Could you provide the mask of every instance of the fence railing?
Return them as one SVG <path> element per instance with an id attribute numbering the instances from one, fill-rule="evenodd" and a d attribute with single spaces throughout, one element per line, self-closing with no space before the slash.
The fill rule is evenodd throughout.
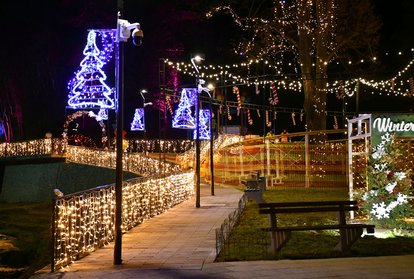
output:
<path id="1" fill-rule="evenodd" d="M 136 153 L 131 153 L 123 152 L 123 170 L 133 172 L 144 176 L 162 173 L 167 173 L 180 170 L 180 165 L 174 163 L 168 162 L 151 157 Z M 73 162 L 109 168 L 116 168 L 116 152 L 112 150 L 107 150 L 74 146 L 69 145 L 67 149 L 67 160 Z"/>
<path id="2" fill-rule="evenodd" d="M 65 151 L 67 146 L 65 141 L 60 138 L 53 138 L 49 139 L 37 139 L 25 141 L 17 142 L 6 142 L 0 143 L 0 157 L 11 157 L 26 156 L 41 155 L 57 153 L 61 153 Z"/>
<path id="3" fill-rule="evenodd" d="M 155 139 L 127 139 L 128 145 L 127 151 L 130 152 L 145 153 L 143 152 L 160 153 L 181 153 L 185 152 L 189 150 L 195 146 L 195 140 L 189 140 L 167 139 L 163 140 Z"/>
<path id="4" fill-rule="evenodd" d="M 107 186 L 103 186 L 54 199 L 53 204 L 52 233 L 54 249 L 52 267 L 52 271 L 73 262 L 83 255 L 111 242 L 114 238 L 115 214 L 115 183 Z M 123 204 L 122 215 L 122 231 L 124 232 L 145 221 L 188 199 L 194 193 L 194 171 L 185 171 L 137 178 L 123 182 L 122 189 Z"/>
<path id="5" fill-rule="evenodd" d="M 347 164 L 347 145 L 338 141 L 328 143 L 312 144 L 310 140 L 312 136 L 323 136 L 325 139 L 324 133 L 329 134 L 331 138 L 333 133 L 341 135 L 345 130 L 301 133 L 292 134 L 288 136 L 284 135 L 283 137 L 291 137 L 295 139 L 290 142 L 283 142 L 279 139 L 283 136 L 262 137 L 253 139 L 246 139 L 230 145 L 214 150 L 214 181 L 220 183 L 242 186 L 241 181 L 249 177 L 250 171 L 260 171 L 262 175 L 267 177 L 267 187 L 348 187 L 347 174 L 348 169 Z M 212 178 L 210 170 L 211 161 L 210 156 L 206 156 L 205 164 L 201 165 L 201 173 L 205 173 L 205 179 L 210 182 Z"/>
<path id="6" fill-rule="evenodd" d="M 231 230 L 235 225 L 239 217 L 246 205 L 249 199 L 246 195 L 243 195 L 238 204 L 238 208 L 226 218 L 220 227 L 216 229 L 216 255 L 217 257 L 222 249 L 223 249 L 225 242 L 228 238 L 230 234 Z"/>

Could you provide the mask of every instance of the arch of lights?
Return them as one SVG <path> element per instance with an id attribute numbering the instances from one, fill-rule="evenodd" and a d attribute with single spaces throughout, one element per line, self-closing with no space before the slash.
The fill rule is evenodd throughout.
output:
<path id="1" fill-rule="evenodd" d="M 90 117 L 95 119 L 101 127 L 102 129 L 102 142 L 103 146 L 104 146 L 107 140 L 106 129 L 106 127 L 104 123 L 103 124 L 103 119 L 92 111 L 78 111 L 69 116 L 65 124 L 64 125 L 64 130 L 62 134 L 63 139 L 67 142 L 67 137 L 69 124 L 74 120 L 81 116 L 86 115 Z"/>

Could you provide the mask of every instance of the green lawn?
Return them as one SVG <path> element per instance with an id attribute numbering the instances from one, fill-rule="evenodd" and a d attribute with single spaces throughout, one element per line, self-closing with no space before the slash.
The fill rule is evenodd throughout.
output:
<path id="1" fill-rule="evenodd" d="M 0 234 L 11 236 L 16 238 L 14 245 L 20 250 L 9 252 L 3 255 L 2 263 L 12 267 L 29 267 L 27 273 L 35 271 L 51 263 L 51 254 L 52 244 L 50 232 L 50 227 L 52 212 L 52 201 L 37 203 L 0 203 Z"/>
<path id="2" fill-rule="evenodd" d="M 341 257 L 360 256 L 372 256 L 391 255 L 414 254 L 414 234 L 412 229 L 406 234 L 389 233 L 390 237 L 384 239 L 371 236 L 365 236 L 357 241 L 348 252 L 341 252 L 334 249 L 335 245 L 339 242 L 339 230 L 293 232 L 292 237 L 280 253 L 275 254 L 267 252 L 270 242 L 270 234 L 260 230 L 269 226 L 267 215 L 258 213 L 258 205 L 253 201 L 249 201 L 237 224 L 233 229 L 230 236 L 217 260 L 222 261 L 272 260 L 281 259 L 295 259 Z M 349 199 L 347 190 L 329 189 L 311 189 L 298 188 L 294 189 L 285 189 L 265 190 L 264 199 L 269 202 L 289 202 L 343 200 Z M 279 214 L 277 218 L 279 226 L 295 226 L 329 224 L 337 223 L 336 211 L 325 213 L 311 213 Z"/>

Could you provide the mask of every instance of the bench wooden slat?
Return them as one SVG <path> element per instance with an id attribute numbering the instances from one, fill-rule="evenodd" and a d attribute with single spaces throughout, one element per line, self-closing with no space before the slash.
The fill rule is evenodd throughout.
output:
<path id="1" fill-rule="evenodd" d="M 301 208 L 272 208 L 268 209 L 264 208 L 259 209 L 259 213 L 261 214 L 265 214 L 286 213 L 296 213 L 317 212 L 327 212 L 350 211 L 354 211 L 358 210 L 358 209 L 357 205 L 353 207 L 312 207 L 305 208 L 307 207 Z"/>
<path id="2" fill-rule="evenodd" d="M 270 253 L 280 251 L 292 236 L 292 231 L 325 230 L 330 230 L 339 229 L 340 233 L 340 242 L 336 245 L 335 249 L 343 251 L 348 251 L 354 242 L 361 237 L 364 228 L 375 228 L 375 225 L 355 224 L 346 224 L 346 218 L 345 213 L 349 211 L 354 211 L 358 210 L 357 201 L 324 201 L 320 202 L 300 202 L 278 203 L 259 203 L 259 214 L 268 214 L 269 222 L 269 228 L 264 228 L 261 230 L 270 232 L 271 238 L 271 245 L 269 248 Z M 338 223 L 333 225 L 307 226 L 285 227 L 277 227 L 276 213 L 309 213 L 311 212 L 337 212 Z"/>
<path id="3" fill-rule="evenodd" d="M 287 227 L 267 228 L 263 228 L 260 230 L 265 231 L 298 231 L 319 230 L 329 230 L 338 229 L 359 228 L 373 228 L 376 226 L 375 225 L 355 224 L 349 224 L 345 225 L 327 225 L 311 226 L 307 226 Z"/>
<path id="4" fill-rule="evenodd" d="M 318 206 L 337 205 L 356 205 L 358 201 L 320 201 L 318 202 L 298 202 L 278 203 L 260 203 L 259 206 L 260 208 L 267 207 L 291 207 L 310 206 Z"/>

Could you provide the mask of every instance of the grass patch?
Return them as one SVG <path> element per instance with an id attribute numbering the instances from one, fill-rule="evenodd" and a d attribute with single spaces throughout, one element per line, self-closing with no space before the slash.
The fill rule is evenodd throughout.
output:
<path id="1" fill-rule="evenodd" d="M 333 249 L 339 241 L 339 230 L 333 230 L 292 232 L 292 237 L 282 250 L 275 254 L 266 252 L 270 245 L 270 234 L 260 230 L 269 226 L 267 215 L 258 213 L 259 209 L 257 204 L 253 201 L 249 201 L 232 231 L 222 251 L 216 261 L 238 261 L 261 260 L 296 259 L 321 258 L 367 256 L 397 255 L 414 254 L 414 236 L 412 223 L 410 227 L 411 233 L 394 234 L 390 232 L 390 237 L 382 239 L 370 236 L 366 236 L 360 239 L 352 246 L 350 251 L 343 252 Z M 264 199 L 269 202 L 293 202 L 316 201 L 349 200 L 347 189 L 310 189 L 299 188 L 295 189 L 275 189 L 265 190 Z M 319 212 L 317 213 L 301 213 L 281 214 L 277 215 L 278 226 L 295 226 L 337 224 L 337 212 Z"/>
<path id="2" fill-rule="evenodd" d="M 15 268 L 28 267 L 26 274 L 33 272 L 49 264 L 51 260 L 51 254 L 52 244 L 50 232 L 50 227 L 52 212 L 52 201 L 37 203 L 0 203 L 0 234 L 11 236 L 17 238 L 13 244 L 20 250 L 12 251 L 3 255 L 2 263 Z"/>

